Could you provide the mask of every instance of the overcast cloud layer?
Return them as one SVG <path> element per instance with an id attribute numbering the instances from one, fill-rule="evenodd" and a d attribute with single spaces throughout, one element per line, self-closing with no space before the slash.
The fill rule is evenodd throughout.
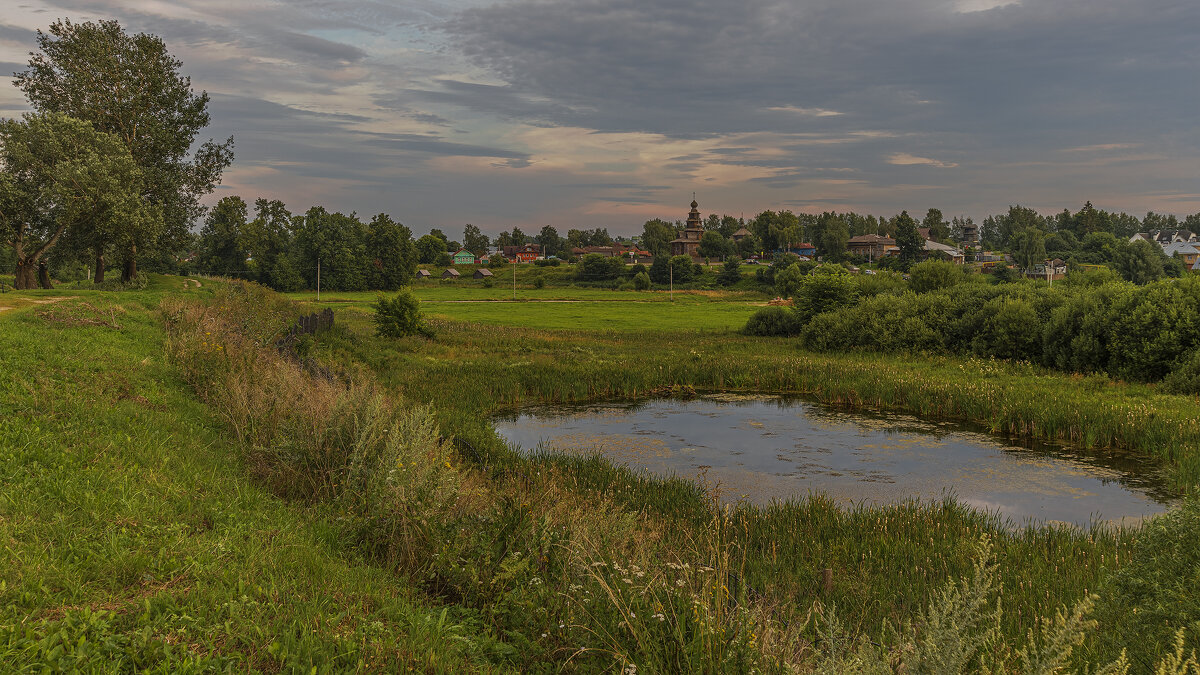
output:
<path id="1" fill-rule="evenodd" d="M 694 190 L 704 212 L 752 215 L 764 209 L 853 210 L 883 215 L 935 207 L 980 218 L 1017 202 L 1049 213 L 1091 202 L 1114 211 L 1200 212 L 1200 4 L 1192 0 L 820 0 L 424 0 L 378 1 L 64 0 L 20 5 L 0 17 L 0 73 L 21 70 L 34 43 L 33 30 L 58 19 L 118 18 L 127 29 L 162 35 L 198 88 L 211 93 L 211 137 L 235 136 L 237 158 L 218 193 L 280 198 L 297 212 L 315 204 L 366 215 L 385 211 L 420 232 L 439 226 L 456 235 L 467 221 L 493 233 L 512 226 L 607 227 L 614 233 L 634 233 L 648 217 L 683 218 Z M 18 89 L 0 85 L 0 117 L 26 109 Z"/>

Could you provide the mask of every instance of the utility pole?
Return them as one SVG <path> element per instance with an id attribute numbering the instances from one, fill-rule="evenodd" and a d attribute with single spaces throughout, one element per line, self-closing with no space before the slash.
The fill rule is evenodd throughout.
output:
<path id="1" fill-rule="evenodd" d="M 316 283 L 317 299 L 318 303 L 320 300 L 320 273 L 321 269 L 320 260 L 318 257 L 317 272 L 317 279 Z"/>
<path id="2" fill-rule="evenodd" d="M 517 258 L 515 258 L 512 264 L 513 274 L 513 300 L 516 301 L 516 274 Z"/>
<path id="3" fill-rule="evenodd" d="M 669 296 L 671 301 L 673 302 L 673 264 L 669 262 L 669 271 L 670 287 Z"/>

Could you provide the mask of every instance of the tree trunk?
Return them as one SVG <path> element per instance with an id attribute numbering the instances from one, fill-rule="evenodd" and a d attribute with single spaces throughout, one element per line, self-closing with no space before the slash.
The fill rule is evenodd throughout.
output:
<path id="1" fill-rule="evenodd" d="M 15 274 L 14 287 L 18 290 L 29 290 L 37 287 L 37 282 L 35 266 L 26 260 L 18 259 Z"/>
<path id="2" fill-rule="evenodd" d="M 104 282 L 105 268 L 105 262 L 103 252 L 102 250 L 98 250 L 96 254 L 95 269 L 94 279 L 93 280 L 94 284 L 99 284 Z"/>
<path id="3" fill-rule="evenodd" d="M 133 280 L 137 276 L 136 251 L 136 247 L 127 252 L 123 267 L 122 278 L 122 283 L 127 283 Z"/>
<path id="4" fill-rule="evenodd" d="M 48 270 L 48 264 L 43 260 L 38 263 L 37 273 L 39 286 L 44 289 L 52 289 L 53 287 Z"/>

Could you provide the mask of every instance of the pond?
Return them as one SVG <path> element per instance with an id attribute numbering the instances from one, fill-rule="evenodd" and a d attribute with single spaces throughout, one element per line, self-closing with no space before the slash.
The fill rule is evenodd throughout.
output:
<path id="1" fill-rule="evenodd" d="M 913 499 L 932 500 L 951 494 L 961 503 L 1000 514 L 1018 525 L 1027 521 L 1087 524 L 1096 521 L 1132 523 L 1165 510 L 1173 499 L 1148 460 L 1113 452 L 1084 452 L 1047 444 L 1022 444 L 960 424 L 931 422 L 900 414 L 846 413 L 804 400 L 767 396 L 711 395 L 690 400 L 660 399 L 631 403 L 531 407 L 494 421 L 499 435 L 529 451 L 540 447 L 573 454 L 601 454 L 616 463 L 662 475 L 701 476 L 728 500 L 742 499 L 761 504 L 776 499 L 797 499 L 818 491 L 842 502 L 878 505 Z"/>

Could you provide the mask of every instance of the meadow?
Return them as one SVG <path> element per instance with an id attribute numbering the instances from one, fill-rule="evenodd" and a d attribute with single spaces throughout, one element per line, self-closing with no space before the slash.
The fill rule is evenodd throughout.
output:
<path id="1" fill-rule="evenodd" d="M 1 589 L 0 660 L 37 667 L 185 670 L 373 670 L 571 672 L 780 672 L 848 669 L 854 658 L 920 669 L 922 653 L 972 644 L 963 667 L 1003 663 L 1002 672 L 1024 672 L 1017 657 L 1069 635 L 1073 665 L 1113 662 L 1127 646 L 1134 672 L 1148 672 L 1167 653 L 1176 626 L 1197 640 L 1195 592 L 1170 580 L 1190 578 L 1200 566 L 1185 546 L 1200 528 L 1193 505 L 1138 529 L 1016 527 L 952 502 L 849 509 L 818 498 L 760 507 L 723 507 L 693 481 L 637 475 L 596 458 L 520 454 L 499 441 L 486 417 L 525 403 L 686 394 L 696 389 L 795 392 L 840 406 L 904 410 L 932 418 L 974 420 L 999 432 L 1134 448 L 1173 474 L 1185 492 L 1197 442 L 1193 400 L 1098 377 L 1074 378 L 1021 363 L 934 356 L 806 353 L 785 339 L 748 338 L 711 322 L 721 304 L 749 308 L 766 298 L 700 293 L 675 298 L 696 320 L 686 328 L 618 323 L 630 292 L 573 289 L 589 296 L 590 321 L 562 328 L 505 324 L 507 310 L 567 303 L 473 303 L 502 308 L 490 321 L 442 317 L 429 302 L 434 338 L 375 338 L 367 308 L 374 294 L 321 296 L 338 313 L 335 329 L 298 345 L 298 361 L 270 346 L 302 308 L 250 285 L 158 278 L 142 292 L 63 291 L 31 294 L 0 317 L 0 397 L 6 492 L 0 503 L 0 537 L 10 542 Z M 1042 624 L 1060 609 L 1090 604 L 1092 618 Z M 997 633 L 977 622 L 996 606 Z M 945 614 L 973 619 L 950 627 Z"/>
<path id="2" fill-rule="evenodd" d="M 414 290 L 428 316 L 476 324 L 599 331 L 658 331 L 693 330 L 731 332 L 739 330 L 753 313 L 766 303 L 759 294 L 710 291 L 619 291 L 585 288 L 518 288 L 516 302 L 511 289 L 487 288 L 477 283 L 460 281 L 453 284 L 415 285 Z M 343 293 L 323 293 L 318 304 L 313 292 L 287 294 L 290 298 L 317 306 L 328 306 L 368 313 L 379 294 L 373 292 Z"/>

